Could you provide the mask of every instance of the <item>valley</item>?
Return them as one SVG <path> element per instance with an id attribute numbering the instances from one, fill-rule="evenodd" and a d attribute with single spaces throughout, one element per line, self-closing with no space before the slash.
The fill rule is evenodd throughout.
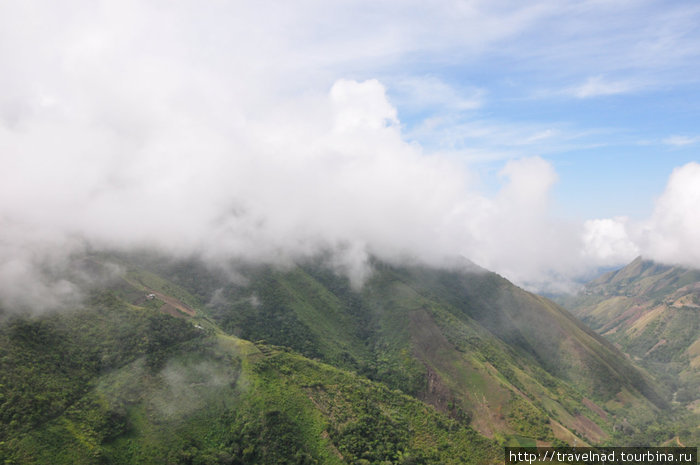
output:
<path id="1" fill-rule="evenodd" d="M 681 431 L 687 443 L 696 443 L 700 438 L 700 324 L 700 271 L 677 266 L 662 265 L 639 257 L 625 267 L 605 274 L 589 283 L 577 296 L 564 299 L 560 301 L 583 321 L 618 347 L 635 363 L 656 379 L 676 412 L 675 419 L 668 419 L 667 429 Z M 681 440 L 676 435 L 670 442 L 675 443 Z M 653 435 L 647 440 L 654 440 Z"/>

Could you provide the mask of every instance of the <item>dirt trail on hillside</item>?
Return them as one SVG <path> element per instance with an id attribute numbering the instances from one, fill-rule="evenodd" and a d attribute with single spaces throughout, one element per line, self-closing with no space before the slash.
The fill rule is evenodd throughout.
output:
<path id="1" fill-rule="evenodd" d="M 158 299 L 173 307 L 179 311 L 186 314 L 190 316 L 196 316 L 196 311 L 190 307 L 178 300 L 170 296 L 168 296 L 150 288 L 146 288 L 147 292 L 154 294 Z"/>
<path id="2" fill-rule="evenodd" d="M 137 288 L 142 287 L 146 294 L 152 294 L 164 303 L 163 308 L 160 310 L 176 317 L 175 310 L 192 317 L 196 315 L 196 311 L 194 309 L 175 298 L 153 289 L 146 286 L 141 282 L 135 282 L 129 279 L 124 278 L 126 282 Z"/>

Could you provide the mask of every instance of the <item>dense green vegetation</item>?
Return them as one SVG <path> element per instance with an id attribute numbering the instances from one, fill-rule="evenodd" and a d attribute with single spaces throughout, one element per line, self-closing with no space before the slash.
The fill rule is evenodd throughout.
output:
<path id="1" fill-rule="evenodd" d="M 502 278 L 467 265 L 444 271 L 415 267 L 396 267 L 374 262 L 375 273 L 361 289 L 353 289 L 347 280 L 319 261 L 285 269 L 244 265 L 224 269 L 209 267 L 196 260 L 170 260 L 146 254 L 132 256 L 99 254 L 82 261 L 97 276 L 112 262 L 122 269 L 85 288 L 90 296 L 81 307 L 33 317 L 6 316 L 0 327 L 0 456 L 6 463 L 311 464 L 370 464 L 493 463 L 500 454 L 495 445 L 574 442 L 601 443 L 611 440 L 629 415 L 639 415 L 639 424 L 656 415 L 660 406 L 650 383 L 613 349 L 554 304 L 516 288 Z"/>
<path id="2" fill-rule="evenodd" d="M 490 463 L 498 452 L 491 443 L 466 426 L 439 413 L 415 399 L 357 376 L 270 346 L 257 346 L 234 337 L 222 335 L 204 336 L 187 321 L 144 310 L 135 310 L 111 301 L 109 308 L 101 307 L 28 320 L 14 319 L 2 332 L 3 360 L 9 366 L 24 366 L 23 371 L 3 372 L 3 415 L 13 419 L 4 425 L 0 452 L 5 463 L 121 463 L 226 464 L 425 463 Z M 77 346 L 87 355 L 71 360 L 66 366 L 56 360 L 68 360 Z M 101 324 L 104 314 L 112 315 L 111 323 L 120 326 Z M 17 360 L 18 353 L 31 358 L 32 362 Z M 32 347 L 31 353 L 20 348 Z M 102 364 L 108 354 L 109 364 Z"/>
<path id="3" fill-rule="evenodd" d="M 632 367 L 623 355 L 552 302 L 520 290 L 501 277 L 464 262 L 443 270 L 415 266 L 399 267 L 373 261 L 374 273 L 361 289 L 353 289 L 345 278 L 319 260 L 284 269 L 238 264 L 212 269 L 195 260 L 174 261 L 141 257 L 125 259 L 126 266 L 138 265 L 158 273 L 206 305 L 204 311 L 223 331 L 243 338 L 287 347 L 304 355 L 349 370 L 425 401 L 451 416 L 470 422 L 486 435 L 522 435 L 523 429 L 510 415 L 512 407 L 524 403 L 541 418 L 552 418 L 561 424 L 556 433 L 547 424 L 548 436 L 532 429 L 533 436 L 572 441 L 577 434 L 580 440 L 600 442 L 613 433 L 616 415 L 625 415 L 628 409 L 640 410 L 651 416 L 666 405 L 648 379 Z M 604 417 L 583 402 L 584 397 L 609 413 Z"/>
<path id="4" fill-rule="evenodd" d="M 103 373 L 116 369 L 142 356 L 150 369 L 158 369 L 173 345 L 202 336 L 189 322 L 158 313 L 128 308 L 110 293 L 104 293 L 91 298 L 88 309 L 62 314 L 54 314 L 35 319 L 11 318 L 0 326 L 0 384 L 3 389 L 0 399 L 0 438 L 26 431 L 59 414 L 76 402 L 89 388 L 91 380 Z"/>

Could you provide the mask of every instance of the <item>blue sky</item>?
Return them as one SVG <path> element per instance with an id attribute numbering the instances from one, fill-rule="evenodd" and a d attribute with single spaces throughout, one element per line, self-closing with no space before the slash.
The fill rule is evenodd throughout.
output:
<path id="1" fill-rule="evenodd" d="M 170 252 L 221 260 L 288 261 L 330 250 L 335 252 L 334 266 L 360 284 L 369 271 L 368 256 L 394 260 L 412 259 L 439 265 L 459 254 L 530 289 L 568 290 L 598 267 L 621 266 L 640 254 L 664 262 L 700 267 L 700 28 L 700 5 L 691 1 L 564 0 L 318 1 L 160 1 L 29 0 L 0 3 L 0 266 L 0 298 L 21 298 L 38 269 L 82 247 L 158 247 Z M 63 288 L 44 281 L 31 288 L 48 302 Z"/>
<path id="2" fill-rule="evenodd" d="M 431 131 L 414 135 L 426 147 L 447 147 L 465 152 L 464 159 L 485 174 L 485 189 L 496 189 L 498 165 L 506 158 L 540 155 L 554 164 L 560 179 L 553 192 L 558 211 L 577 219 L 625 215 L 641 219 L 651 213 L 654 199 L 661 194 L 672 169 L 698 159 L 699 148 L 700 94 L 698 87 L 700 38 L 696 25 L 700 19 L 700 6 L 693 2 L 534 2 L 503 4 L 505 9 L 536 10 L 526 19 L 503 28 L 499 39 L 472 39 L 473 47 L 464 52 L 448 43 L 442 48 L 419 54 L 413 60 L 385 71 L 389 96 L 396 105 L 408 135 L 427 118 L 443 118 L 446 123 Z M 449 102 L 428 102 L 422 107 L 402 91 L 401 81 L 409 79 L 444 86 L 443 93 L 474 102 L 463 109 L 451 107 Z M 496 20 L 501 12 L 483 12 L 484 17 Z"/>

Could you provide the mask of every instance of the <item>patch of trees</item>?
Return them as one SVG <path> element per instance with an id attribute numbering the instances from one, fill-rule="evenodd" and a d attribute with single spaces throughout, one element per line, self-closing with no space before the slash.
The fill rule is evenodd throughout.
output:
<path id="1" fill-rule="evenodd" d="M 0 441 L 12 432 L 26 431 L 62 413 L 91 388 L 91 379 L 122 366 L 144 355 L 148 365 L 154 370 L 158 369 L 175 345 L 202 336 L 189 322 L 158 313 L 132 310 L 109 293 L 94 295 L 84 309 L 32 318 L 17 317 L 6 322 L 0 328 Z"/>

